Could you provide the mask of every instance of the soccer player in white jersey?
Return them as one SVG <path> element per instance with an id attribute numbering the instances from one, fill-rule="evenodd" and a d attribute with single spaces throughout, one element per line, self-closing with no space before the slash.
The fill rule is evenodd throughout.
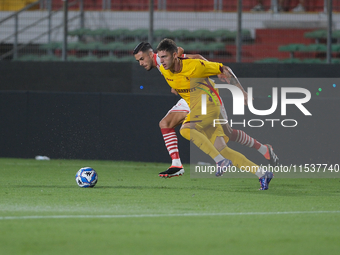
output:
<path id="1" fill-rule="evenodd" d="M 187 115 L 190 111 L 188 104 L 181 98 L 174 107 L 171 108 L 159 124 L 168 152 L 172 159 L 172 164 L 170 168 L 163 172 L 159 173 L 160 177 L 170 178 L 170 177 L 182 175 L 184 171 L 179 154 L 177 142 L 177 136 L 174 128 L 182 123 Z M 226 142 L 230 140 L 255 149 L 263 155 L 271 164 L 275 166 L 279 164 L 279 159 L 274 152 L 270 145 L 264 145 L 259 142 L 245 133 L 244 131 L 233 129 L 227 124 L 222 127 L 227 137 L 225 138 Z M 141 42 L 134 48 L 133 54 L 140 65 L 148 71 L 154 68 L 159 68 L 161 64 L 159 57 L 154 53 L 150 44 L 146 42 Z M 190 58 L 201 59 L 207 61 L 205 58 L 198 54 L 183 54 L 184 50 L 180 47 L 178 47 L 179 56 Z M 171 88 L 171 92 L 177 95 L 177 92 Z M 225 81 L 222 76 L 218 76 L 221 80 Z"/>
<path id="2" fill-rule="evenodd" d="M 184 118 L 190 112 L 189 107 L 185 100 L 180 99 L 175 106 L 172 107 L 159 123 L 159 126 L 161 130 L 165 144 L 169 154 L 172 159 L 172 163 L 170 167 L 167 171 L 175 172 L 172 174 L 168 175 L 162 172 L 158 174 L 161 177 L 172 178 L 170 177 L 182 175 L 184 172 L 183 166 L 180 159 L 178 147 L 178 141 L 176 133 L 174 128 L 183 122 Z M 150 44 L 142 42 L 135 49 L 133 53 L 136 59 L 142 67 L 149 71 L 154 68 L 159 69 L 160 64 L 161 64 L 157 54 L 154 53 Z M 179 47 L 179 51 L 182 56 L 183 49 Z M 177 95 L 177 92 L 172 89 L 171 92 Z M 187 57 L 184 54 L 183 57 Z"/>

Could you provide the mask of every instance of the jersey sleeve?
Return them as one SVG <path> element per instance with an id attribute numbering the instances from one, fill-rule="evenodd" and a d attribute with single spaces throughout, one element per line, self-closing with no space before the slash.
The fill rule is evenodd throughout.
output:
<path id="1" fill-rule="evenodd" d="M 193 72 L 193 76 L 192 77 L 196 78 L 213 76 L 216 75 L 221 74 L 223 70 L 222 68 L 223 64 L 215 62 L 209 62 L 201 60 L 197 60 L 195 64 L 195 68 Z"/>
<path id="2" fill-rule="evenodd" d="M 156 64 L 158 70 L 160 70 L 160 68 L 161 64 L 160 59 L 157 54 L 154 53 L 154 60 Z"/>

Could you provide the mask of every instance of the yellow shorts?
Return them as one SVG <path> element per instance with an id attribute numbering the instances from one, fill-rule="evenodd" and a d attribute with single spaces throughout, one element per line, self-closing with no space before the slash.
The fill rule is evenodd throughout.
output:
<path id="1" fill-rule="evenodd" d="M 183 123 L 184 124 L 189 122 L 194 124 L 202 129 L 204 129 L 209 126 L 213 125 L 214 118 L 215 119 L 219 119 L 220 113 L 220 106 L 219 104 L 215 104 L 215 102 L 208 100 L 207 99 L 206 108 L 206 114 L 202 115 L 202 106 L 201 97 L 196 97 L 194 101 L 192 96 L 192 100 L 190 100 L 190 112 L 186 117 Z"/>
<path id="2" fill-rule="evenodd" d="M 190 113 L 186 117 L 183 124 L 188 123 L 195 125 L 195 129 L 202 133 L 210 140 L 213 145 L 217 137 L 224 137 L 226 143 L 230 140 L 224 133 L 222 126 L 218 123 L 214 128 L 214 119 L 220 119 L 220 104 L 215 105 L 215 103 L 210 101 L 207 102 L 207 114 L 202 116 L 201 111 L 201 103 L 199 99 L 197 102 L 191 102 L 191 106 L 195 106 L 190 108 Z"/>
<path id="3" fill-rule="evenodd" d="M 229 140 L 228 136 L 226 136 L 221 125 L 219 124 L 214 127 L 212 126 L 202 131 L 210 141 L 213 145 L 215 143 L 216 137 L 223 137 L 225 141 L 226 145 L 227 144 Z"/>

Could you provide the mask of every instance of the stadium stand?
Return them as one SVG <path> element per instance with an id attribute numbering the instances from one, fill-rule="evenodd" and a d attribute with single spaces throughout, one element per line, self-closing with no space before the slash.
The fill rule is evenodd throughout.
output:
<path id="1" fill-rule="evenodd" d="M 326 31 L 314 28 L 269 28 L 265 26 L 258 28 L 251 27 L 248 22 L 242 32 L 242 62 L 280 61 L 293 62 L 307 58 L 315 58 L 324 59 L 326 51 L 325 45 Z M 94 57 L 98 59 L 104 58 L 109 61 L 127 60 L 137 42 L 148 40 L 148 29 L 143 25 L 139 28 L 135 26 L 131 28 L 114 23 L 114 27 L 104 23 L 102 24 L 87 23 L 87 28 L 73 29 L 80 26 L 73 26 L 68 35 L 72 38 L 68 45 L 68 54 L 77 58 L 86 57 L 90 60 Z M 236 50 L 236 31 L 217 27 L 209 28 L 193 27 L 189 29 L 177 28 L 179 27 L 167 29 L 162 28 L 154 30 L 154 43 L 166 37 L 173 39 L 189 53 L 200 53 L 213 61 L 228 62 L 235 62 Z M 171 12 L 185 13 L 185 14 L 198 12 L 213 13 L 215 0 L 208 0 L 196 1 L 192 0 L 184 1 L 175 0 L 166 1 L 167 5 L 165 10 Z M 122 0 L 120 1 L 104 1 L 111 4 L 109 9 L 113 11 L 133 11 L 137 14 L 148 10 L 148 0 Z M 32 48 L 36 47 L 40 50 L 37 55 L 48 55 L 47 59 L 57 59 L 50 56 L 52 55 L 60 59 L 62 46 L 60 39 L 56 42 L 34 44 Z M 103 0 L 83 0 L 85 11 L 96 11 L 101 14 L 105 15 Z M 306 1 L 306 10 L 310 12 L 323 12 L 323 0 Z M 333 32 L 333 57 L 339 58 L 340 29 Z M 236 1 L 233 3 L 224 1 L 222 10 L 228 15 L 237 10 Z M 257 0 L 243 0 L 243 12 L 249 12 Z M 62 1 L 52 0 L 53 10 L 59 10 L 62 6 Z M 334 11 L 340 10 L 340 0 L 333 0 Z M 291 0 L 286 9 L 296 6 L 298 0 Z M 270 7 L 270 0 L 263 0 L 265 8 Z M 72 5 L 69 9 L 79 11 L 79 5 Z M 17 0 L 16 3 L 33 2 L 33 0 Z M 2 4 L 1 9 L 9 9 L 9 5 L 6 7 Z M 155 1 L 155 9 L 158 9 L 158 1 Z M 25 60 L 25 52 L 18 55 L 24 55 L 21 59 Z M 9 3 L 7 0 L 1 0 L 1 3 Z M 157 47 L 156 43 L 152 46 Z M 20 8 L 19 4 L 16 8 Z"/>
<path id="2" fill-rule="evenodd" d="M 68 55 L 84 56 L 83 55 L 98 57 L 98 58 L 105 57 L 105 61 L 120 61 L 128 61 L 130 58 L 122 58 L 130 54 L 137 42 L 147 40 L 148 31 L 146 28 L 129 30 L 131 29 L 121 28 L 112 30 L 103 28 L 93 30 L 84 28 L 69 31 L 69 36 L 77 37 L 78 41 L 69 43 L 68 46 Z M 200 29 L 191 31 L 182 29 L 176 30 L 158 29 L 154 31 L 155 42 L 167 37 L 174 39 L 180 46 L 184 48 L 186 53 L 199 53 L 206 56 L 210 59 L 214 59 L 218 60 L 231 55 L 228 51 L 228 47 L 235 44 L 236 36 L 236 31 L 231 31 L 224 29 L 214 30 Z M 50 42 L 52 43 L 42 44 L 38 47 L 47 52 L 51 51 L 58 57 L 61 55 L 62 43 L 58 42 Z M 249 30 L 242 30 L 243 40 L 246 42 L 252 40 L 251 35 Z M 156 48 L 157 44 L 152 46 Z M 87 58 L 90 60 L 94 58 Z"/>
<path id="3" fill-rule="evenodd" d="M 15 11 L 19 10 L 32 3 L 36 1 L 37 0 L 1 0 L 0 3 L 0 11 Z M 35 10 L 39 8 L 37 7 L 33 7 L 35 8 L 31 8 L 30 10 Z"/>
<path id="4" fill-rule="evenodd" d="M 322 62 L 326 55 L 327 49 L 326 42 L 327 34 L 327 30 L 313 30 L 315 31 L 305 32 L 303 37 L 310 39 L 315 43 L 303 44 L 288 44 L 279 46 L 278 49 L 281 52 L 289 52 L 291 58 L 303 58 L 303 63 L 317 63 Z M 340 30 L 334 30 L 332 33 L 332 43 L 331 48 L 335 63 L 337 62 L 338 58 L 340 58 Z"/>
<path id="5" fill-rule="evenodd" d="M 218 11 L 233 12 L 237 11 L 237 1 L 224 1 L 222 5 L 222 9 L 215 9 L 216 5 L 214 0 L 187 0 L 185 1 L 179 0 L 166 1 L 165 11 L 179 11 L 183 12 L 187 11 L 192 12 Z M 149 0 L 118 0 L 112 1 L 106 1 L 110 5 L 105 7 L 105 9 L 109 9 L 113 11 L 147 11 Z M 0 0 L 0 11 L 2 10 L 9 11 L 18 10 L 30 3 L 35 2 L 35 0 Z M 85 11 L 99 11 L 104 9 L 103 0 L 83 0 Z M 324 0 L 313 0 L 309 1 L 306 1 L 305 6 L 306 11 L 311 12 L 322 12 L 324 9 Z M 255 0 L 243 0 L 243 11 L 250 11 L 256 5 L 257 1 Z M 289 0 L 284 7 L 284 10 L 287 11 L 292 9 L 297 6 L 299 0 Z M 63 1 L 59 0 L 52 0 L 52 6 L 53 10 L 62 9 Z M 263 0 L 263 5 L 265 10 L 269 10 L 271 6 L 271 0 Z M 333 0 L 334 7 L 334 11 L 340 11 L 340 7 L 339 0 Z M 157 10 L 163 10 L 163 6 L 159 6 L 159 1 L 154 1 L 156 11 Z M 78 6 L 71 6 L 69 10 L 76 10 Z"/>
<path id="6" fill-rule="evenodd" d="M 196 11 L 200 12 L 209 11 L 214 11 L 214 0 L 188 0 L 184 1 L 180 0 L 173 0 L 169 1 L 166 1 L 166 11 L 183 11 L 181 12 L 189 11 Z M 116 11 L 148 11 L 148 0 L 118 0 L 116 1 L 111 1 L 111 10 Z M 305 6 L 306 11 L 311 12 L 322 12 L 324 9 L 324 0 L 313 0 L 309 1 L 306 1 Z M 85 10 L 103 10 L 103 0 L 84 0 L 84 6 Z M 222 9 L 217 11 L 234 12 L 237 10 L 237 1 L 223 1 Z M 250 11 L 256 5 L 257 1 L 255 0 L 243 0 L 243 11 Z M 286 3 L 283 9 L 287 11 L 292 9 L 297 6 L 299 0 L 291 0 Z M 62 1 L 53 0 L 53 8 L 57 9 L 62 7 Z M 263 2 L 265 10 L 270 9 L 271 4 L 271 0 L 264 0 Z M 340 11 L 339 0 L 333 0 L 334 6 L 334 11 Z M 155 9 L 163 9 L 158 5 L 158 1 L 155 1 Z"/>

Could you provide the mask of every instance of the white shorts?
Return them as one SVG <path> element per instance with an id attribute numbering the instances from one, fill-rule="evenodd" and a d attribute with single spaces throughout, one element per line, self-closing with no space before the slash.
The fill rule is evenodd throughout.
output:
<path id="1" fill-rule="evenodd" d="M 166 115 L 167 115 L 171 112 L 184 112 L 189 113 L 190 111 L 190 109 L 187 103 L 184 99 L 180 99 L 177 103 L 177 104 L 172 107 L 168 112 Z M 221 117 L 224 119 L 228 120 L 227 113 L 225 109 L 224 104 L 222 104 L 220 111 Z"/>
<path id="2" fill-rule="evenodd" d="M 189 113 L 190 111 L 190 109 L 187 103 L 184 99 L 180 99 L 177 103 L 177 104 L 172 107 L 168 112 L 168 113 L 173 112 L 185 112 Z"/>

